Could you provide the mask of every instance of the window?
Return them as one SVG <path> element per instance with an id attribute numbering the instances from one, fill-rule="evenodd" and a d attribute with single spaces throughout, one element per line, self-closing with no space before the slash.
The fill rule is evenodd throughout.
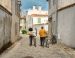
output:
<path id="1" fill-rule="evenodd" d="M 38 18 L 38 23 L 41 24 L 41 18 Z"/>

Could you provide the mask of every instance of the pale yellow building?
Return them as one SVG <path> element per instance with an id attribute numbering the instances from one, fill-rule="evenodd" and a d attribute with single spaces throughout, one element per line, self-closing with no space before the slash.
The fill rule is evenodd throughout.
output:
<path id="1" fill-rule="evenodd" d="M 29 8 L 26 18 L 26 20 L 27 26 L 26 24 L 27 28 L 31 27 L 35 30 L 36 28 L 37 30 L 37 35 L 42 25 L 48 32 L 48 11 L 44 10 L 43 10 L 41 6 L 38 6 L 36 9 L 36 6 L 33 6 L 33 9 L 30 10 Z M 27 29 L 27 30 L 28 30 L 29 29 Z"/>

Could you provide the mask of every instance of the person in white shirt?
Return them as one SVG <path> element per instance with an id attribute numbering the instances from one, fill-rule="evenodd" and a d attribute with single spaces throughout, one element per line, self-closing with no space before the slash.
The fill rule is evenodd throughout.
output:
<path id="1" fill-rule="evenodd" d="M 33 31 L 33 28 L 29 28 L 29 32 L 28 35 L 29 33 L 29 38 L 30 42 L 29 45 L 32 46 L 32 42 L 34 41 L 34 45 L 36 46 L 36 38 L 35 40 L 36 34 L 35 33 L 37 32 Z"/>

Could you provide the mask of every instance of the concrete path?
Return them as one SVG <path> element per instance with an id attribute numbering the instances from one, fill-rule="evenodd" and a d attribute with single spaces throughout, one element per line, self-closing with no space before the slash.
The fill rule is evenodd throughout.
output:
<path id="1" fill-rule="evenodd" d="M 1 55 L 0 54 L 0 58 L 75 58 L 75 50 L 73 50 L 65 46 L 60 44 L 52 45 L 50 43 L 50 48 L 48 48 L 44 47 L 44 48 L 39 46 L 39 40 L 37 37 L 37 47 L 31 46 L 31 47 L 27 44 L 29 44 L 29 40 L 27 35 L 26 37 L 22 37 L 24 38 L 22 39 L 14 45 L 14 47 L 10 49 L 10 48 Z"/>

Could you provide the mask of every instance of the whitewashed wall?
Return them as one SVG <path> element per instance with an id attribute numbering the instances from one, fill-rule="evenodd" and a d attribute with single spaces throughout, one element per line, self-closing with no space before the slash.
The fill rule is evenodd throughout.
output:
<path id="1" fill-rule="evenodd" d="M 61 8 L 69 5 L 75 3 L 75 0 L 58 0 L 58 9 L 60 9 Z"/>
<path id="2" fill-rule="evenodd" d="M 57 29 L 58 34 L 58 38 L 62 40 L 63 43 L 71 47 L 74 47 L 75 49 L 75 5 L 74 7 L 70 7 L 62 10 L 58 12 L 58 22 L 55 24 L 59 24 L 57 25 L 58 29 L 57 27 L 58 31 Z M 61 7 L 65 7 L 74 3 L 75 3 L 75 0 L 58 0 L 58 9 L 63 8 Z M 54 6 L 51 5 L 52 6 L 49 10 L 49 15 L 50 13 L 49 17 L 53 16 L 52 17 L 52 20 L 56 22 L 55 18 L 56 20 L 56 15 L 55 14 L 56 10 L 55 10 Z M 54 28 L 55 23 L 53 23 L 52 25 L 53 27 L 53 29 L 54 31 L 56 26 Z M 49 4 L 50 2 L 50 0 L 49 0 Z M 52 4 L 53 2 L 50 3 Z M 50 4 L 48 5 L 50 6 Z M 50 28 L 49 27 L 49 29 L 50 29 Z M 57 31 L 55 31 L 55 32 L 56 32 Z M 54 32 L 53 31 L 53 33 L 54 33 Z M 51 0 L 51 1 L 52 1 L 52 0 Z"/>
<path id="3" fill-rule="evenodd" d="M 58 13 L 58 34 L 59 34 L 62 41 L 62 42 L 71 47 L 74 47 L 75 49 L 75 6 L 73 7 L 71 7 L 63 10 Z"/>

